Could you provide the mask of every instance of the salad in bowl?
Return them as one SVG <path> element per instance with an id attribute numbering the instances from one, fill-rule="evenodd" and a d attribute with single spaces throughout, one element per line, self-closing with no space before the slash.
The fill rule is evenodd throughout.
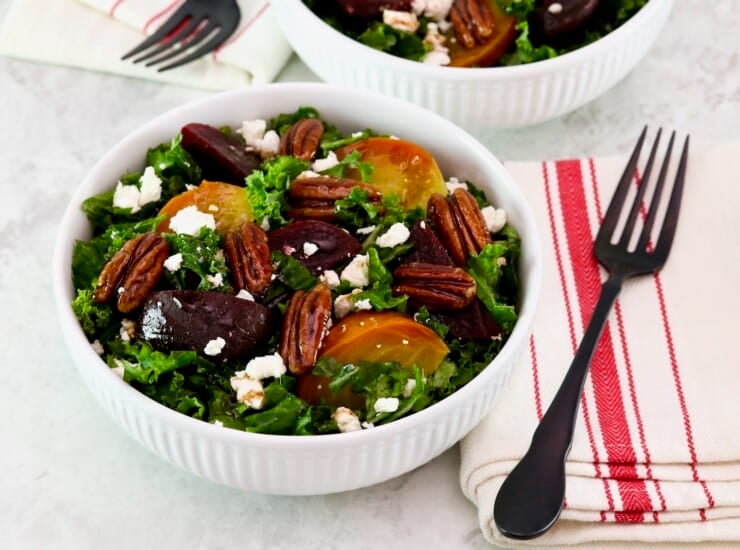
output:
<path id="1" fill-rule="evenodd" d="M 323 494 L 354 489 L 396 477 L 431 460 L 470 432 L 500 395 L 526 347 L 538 297 L 542 270 L 537 230 L 527 202 L 502 164 L 470 135 L 443 118 L 414 105 L 378 94 L 315 83 L 284 83 L 208 96 L 159 115 L 124 138 L 97 162 L 70 200 L 56 238 L 53 274 L 56 305 L 65 342 L 81 376 L 100 405 L 130 435 L 153 453 L 189 472 L 231 487 L 271 494 Z"/>

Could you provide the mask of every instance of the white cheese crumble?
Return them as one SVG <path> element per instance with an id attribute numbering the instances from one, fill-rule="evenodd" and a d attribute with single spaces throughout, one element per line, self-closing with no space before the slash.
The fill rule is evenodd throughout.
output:
<path id="1" fill-rule="evenodd" d="M 339 295 L 334 301 L 334 313 L 336 318 L 340 319 L 344 317 L 355 309 L 356 304 L 350 297 L 363 291 L 356 288 L 351 293 Z"/>
<path id="2" fill-rule="evenodd" d="M 97 339 L 91 343 L 92 350 L 93 349 L 97 355 L 103 355 L 104 351 L 104 348 L 101 342 Z"/>
<path id="3" fill-rule="evenodd" d="M 358 417 L 351 409 L 344 407 L 338 407 L 333 414 L 334 419 L 340 432 L 344 433 L 354 431 L 363 430 Z"/>
<path id="4" fill-rule="evenodd" d="M 550 13 L 555 15 L 559 14 L 563 11 L 563 7 L 561 3 L 555 2 L 548 6 L 548 10 Z"/>
<path id="5" fill-rule="evenodd" d="M 319 249 L 319 246 L 314 243 L 310 242 L 305 242 L 303 245 L 303 252 L 305 256 L 311 256 L 316 253 Z"/>
<path id="6" fill-rule="evenodd" d="M 449 193 L 451 194 L 458 188 L 466 190 L 469 188 L 465 182 L 461 182 L 457 177 L 451 177 L 445 184 Z"/>
<path id="7" fill-rule="evenodd" d="M 423 15 L 429 19 L 438 20 L 446 18 L 450 11 L 453 1 L 454 0 L 412 0 L 411 6 L 413 11 L 418 15 Z"/>
<path id="8" fill-rule="evenodd" d="M 312 170 L 306 170 L 302 172 L 295 178 L 298 179 L 307 179 L 312 178 L 319 177 L 322 175 L 317 172 Z"/>
<path id="9" fill-rule="evenodd" d="M 224 427 L 224 426 L 223 422 L 219 420 L 215 420 L 212 424 L 218 427 Z"/>
<path id="10" fill-rule="evenodd" d="M 147 166 L 139 180 L 139 188 L 135 185 L 124 185 L 119 181 L 114 192 L 113 205 L 119 208 L 130 208 L 132 213 L 138 212 L 143 205 L 158 201 L 161 197 L 161 188 L 162 180 L 157 176 L 153 167 Z"/>
<path id="11" fill-rule="evenodd" d="M 382 248 L 391 248 L 401 244 L 407 241 L 410 235 L 409 229 L 401 222 L 396 222 L 386 232 L 377 238 L 376 245 Z"/>
<path id="12" fill-rule="evenodd" d="M 444 35 L 440 33 L 439 25 L 434 23 L 429 23 L 427 27 L 427 32 L 423 41 L 432 48 L 425 56 L 422 61 L 427 64 L 440 65 L 450 65 L 449 49 L 446 45 L 446 39 Z"/>
<path id="13" fill-rule="evenodd" d="M 367 310 L 371 310 L 373 308 L 369 299 L 363 299 L 361 300 L 357 300 L 354 304 L 354 309 L 357 311 Z"/>
<path id="14" fill-rule="evenodd" d="M 205 276 L 206 280 L 214 287 L 212 288 L 217 288 L 223 285 L 223 276 L 221 273 L 217 273 L 214 275 L 209 274 Z"/>
<path id="15" fill-rule="evenodd" d="M 330 151 L 327 156 L 327 157 L 315 160 L 311 166 L 311 170 L 316 173 L 319 173 L 334 167 L 340 162 L 336 155 L 334 151 Z"/>
<path id="16" fill-rule="evenodd" d="M 358 254 L 351 261 L 342 271 L 340 277 L 341 280 L 349 282 L 351 286 L 358 288 L 366 287 L 369 283 L 369 277 L 368 273 L 369 265 L 369 258 L 367 254 Z"/>
<path id="17" fill-rule="evenodd" d="M 373 423 L 364 421 L 361 424 L 362 428 L 367 429 L 373 428 L 375 427 Z"/>
<path id="18" fill-rule="evenodd" d="M 119 333 L 121 340 L 125 342 L 129 342 L 133 338 L 135 334 L 135 328 L 136 326 L 134 321 L 124 318 L 121 322 Z"/>
<path id="19" fill-rule="evenodd" d="M 271 377 L 277 378 L 286 373 L 286 366 L 282 358 L 279 353 L 273 353 L 275 354 L 256 357 L 250 360 L 243 371 L 237 371 L 235 376 L 243 378 L 245 376 L 256 380 L 260 380 Z"/>
<path id="20" fill-rule="evenodd" d="M 507 222 L 507 216 L 505 210 L 491 206 L 487 206 L 481 209 L 487 228 L 491 233 L 495 233 L 501 231 Z"/>
<path id="21" fill-rule="evenodd" d="M 236 391 L 236 397 L 238 401 L 245 404 L 249 407 L 255 409 L 260 409 L 264 406 L 265 400 L 265 395 L 263 386 L 261 382 L 246 376 L 240 376 L 238 372 L 237 375 L 231 377 L 230 382 L 233 390 Z"/>
<path id="22" fill-rule="evenodd" d="M 215 219 L 213 215 L 199 211 L 196 206 L 192 205 L 179 210 L 170 220 L 170 229 L 176 233 L 185 234 L 192 236 L 196 236 L 202 227 L 207 227 L 215 231 Z"/>
<path id="23" fill-rule="evenodd" d="M 164 267 L 170 272 L 174 272 L 178 271 L 181 267 L 183 262 L 183 257 L 181 253 L 177 253 L 170 256 L 166 259 L 164 263 Z"/>
<path id="24" fill-rule="evenodd" d="M 397 30 L 414 33 L 419 29 L 419 21 L 416 14 L 412 12 L 384 9 L 383 12 L 383 22 Z"/>
<path id="25" fill-rule="evenodd" d="M 381 397 L 376 400 L 374 404 L 374 409 L 376 413 L 390 413 L 394 412 L 398 409 L 399 403 L 399 399 L 395 397 L 387 397 L 385 398 Z"/>
<path id="26" fill-rule="evenodd" d="M 249 301 L 255 301 L 254 297 L 250 292 L 245 289 L 240 289 L 238 293 L 236 295 L 237 298 L 243 299 Z"/>
<path id="27" fill-rule="evenodd" d="M 280 139 L 279 135 L 273 130 L 266 131 L 267 125 L 266 121 L 261 119 L 243 121 L 241 127 L 238 131 L 244 138 L 246 145 L 251 148 L 257 150 L 262 158 L 268 158 L 276 155 L 279 149 Z"/>
<path id="28" fill-rule="evenodd" d="M 503 267 L 507 265 L 507 261 L 506 257 L 501 256 L 496 259 L 496 262 L 499 267 Z"/>
<path id="29" fill-rule="evenodd" d="M 150 307 L 146 309 L 140 324 L 140 330 L 145 340 L 146 339 L 156 339 L 162 336 L 163 331 L 167 324 L 167 321 L 163 314 L 161 309 L 162 303 L 158 301 L 155 307 Z"/>
<path id="30" fill-rule="evenodd" d="M 222 337 L 218 337 L 209 341 L 204 348 L 204 353 L 209 356 L 215 356 L 219 355 L 222 351 L 226 343 Z"/>
<path id="31" fill-rule="evenodd" d="M 361 227 L 363 228 L 358 228 L 356 231 L 357 234 L 362 235 L 366 235 L 371 233 L 375 230 L 377 226 L 375 225 L 370 225 L 372 226 Z"/>
<path id="32" fill-rule="evenodd" d="M 319 276 L 319 280 L 327 285 L 331 289 L 333 289 L 340 285 L 340 280 L 338 274 L 333 270 L 326 270 Z"/>
<path id="33" fill-rule="evenodd" d="M 410 397 L 416 387 L 416 380 L 414 379 L 408 379 L 406 383 L 402 392 L 403 397 L 407 398 Z"/>

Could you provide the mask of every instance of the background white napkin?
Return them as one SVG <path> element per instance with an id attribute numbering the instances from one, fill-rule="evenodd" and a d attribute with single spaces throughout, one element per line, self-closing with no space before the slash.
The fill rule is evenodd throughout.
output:
<path id="1" fill-rule="evenodd" d="M 502 481 L 528 447 L 531 435 L 560 383 L 595 304 L 604 274 L 591 255 L 593 237 L 625 163 L 625 158 L 585 159 L 538 163 L 510 163 L 506 165 L 523 188 L 538 219 L 544 246 L 544 286 L 527 357 L 517 370 L 507 392 L 495 404 L 489 416 L 462 442 L 461 486 L 466 496 L 478 506 L 480 524 L 486 539 L 500 545 L 612 547 L 617 544 L 663 543 L 669 547 L 711 542 L 724 548 L 740 546 L 740 291 L 739 176 L 740 142 L 690 154 L 684 199 L 674 245 L 666 267 L 660 273 L 627 282 L 612 313 L 593 362 L 581 403 L 573 447 L 567 463 L 567 506 L 553 530 L 530 542 L 502 538 L 492 519 L 493 503 Z"/>
<path id="2" fill-rule="evenodd" d="M 274 79 L 291 55 L 291 49 L 276 23 L 266 0 L 239 0 L 241 19 L 239 27 L 232 37 L 217 51 L 194 62 L 169 71 L 159 72 L 154 68 L 119 59 L 159 27 L 179 6 L 184 0 L 80 0 L 37 0 L 16 0 L 9 10 L 0 34 L 0 54 L 22 59 L 100 71 L 211 90 L 222 90 L 266 83 Z"/>

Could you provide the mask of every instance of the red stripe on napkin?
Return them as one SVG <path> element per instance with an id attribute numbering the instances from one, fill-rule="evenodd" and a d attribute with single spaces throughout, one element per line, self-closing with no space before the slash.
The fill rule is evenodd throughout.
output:
<path id="1" fill-rule="evenodd" d="M 109 10 L 109 16 L 113 17 L 117 8 L 126 0 L 116 0 Z"/>
<path id="2" fill-rule="evenodd" d="M 622 511 L 615 513 L 615 521 L 620 522 L 644 522 L 644 515 L 640 510 L 650 509 L 650 500 L 644 482 L 633 482 L 628 489 L 625 479 L 637 479 L 636 458 L 627 421 L 624 402 L 619 387 L 619 380 L 610 328 L 607 323 L 598 344 L 591 365 L 590 376 L 597 409 L 597 413 L 609 464 L 610 477 L 616 479 L 622 502 Z M 582 325 L 585 330 L 599 296 L 601 281 L 598 265 L 592 254 L 593 236 L 589 226 L 583 176 L 579 161 L 556 162 L 556 168 L 563 221 L 580 308 Z"/>
<path id="3" fill-rule="evenodd" d="M 571 303 L 567 289 L 561 251 L 556 229 L 552 194 L 547 167 L 547 163 L 542 163 L 543 178 L 550 230 L 553 242 L 553 248 L 555 255 L 560 283 L 566 311 L 572 350 L 574 354 L 577 347 Z M 602 478 L 599 459 L 591 424 L 589 410 L 585 397 L 581 395 L 581 408 L 592 454 L 596 478 Z M 610 508 L 613 509 L 613 499 L 608 485 L 605 480 L 604 485 L 606 498 Z"/>
<path id="4" fill-rule="evenodd" d="M 536 412 L 538 423 L 542 420 L 543 413 L 539 379 L 538 365 L 536 347 L 533 333 L 530 337 L 530 358 L 532 367 L 533 383 L 533 390 L 535 401 Z"/>

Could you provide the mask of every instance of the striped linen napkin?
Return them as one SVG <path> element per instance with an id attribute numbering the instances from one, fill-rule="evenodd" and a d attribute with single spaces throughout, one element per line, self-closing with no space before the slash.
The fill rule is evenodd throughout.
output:
<path id="1" fill-rule="evenodd" d="M 241 10 L 240 26 L 230 39 L 212 54 L 173 70 L 158 72 L 155 68 L 120 60 L 121 56 L 139 43 L 174 13 L 184 0 L 16 0 L 9 10 L 0 34 L 0 54 L 21 59 L 105 72 L 215 91 L 268 83 L 274 79 L 290 57 L 292 51 L 274 19 L 267 0 L 237 0 Z"/>
<path id="2" fill-rule="evenodd" d="M 559 386 L 595 305 L 605 273 L 592 257 L 592 242 L 602 217 L 627 158 L 584 159 L 537 163 L 510 163 L 506 166 L 521 185 L 537 216 L 544 245 L 544 287 L 529 347 L 505 394 L 495 403 L 489 415 L 461 443 L 461 485 L 464 493 L 478 508 L 480 525 L 486 540 L 502 546 L 564 547 L 578 544 L 589 548 L 693 545 L 740 548 L 740 320 L 740 233 L 737 220 L 740 211 L 739 142 L 690 154 L 683 205 L 673 248 L 665 268 L 658 274 L 628 281 L 615 305 L 596 351 L 584 389 L 572 449 L 567 462 L 566 508 L 551 531 L 532 541 L 515 541 L 501 536 L 491 516 L 498 488 L 527 448 L 533 431 Z"/>

